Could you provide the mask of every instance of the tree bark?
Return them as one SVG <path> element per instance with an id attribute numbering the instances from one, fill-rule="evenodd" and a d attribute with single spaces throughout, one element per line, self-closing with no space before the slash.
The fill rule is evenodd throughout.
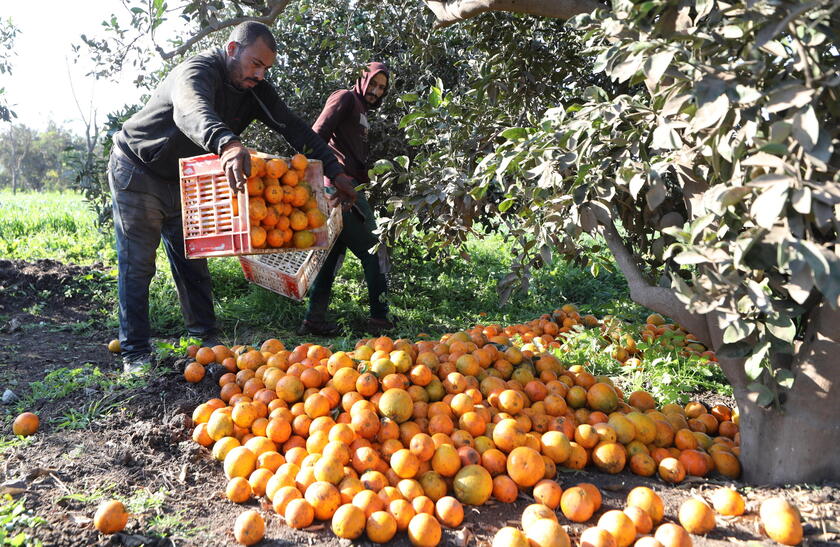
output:
<path id="1" fill-rule="evenodd" d="M 564 19 L 568 19 L 582 13 L 589 13 L 598 8 L 603 8 L 607 6 L 595 0 L 455 0 L 451 1 L 441 0 L 423 0 L 426 5 L 434 14 L 437 20 L 435 27 L 445 27 L 476 16 L 489 11 L 502 11 Z"/>
<path id="2" fill-rule="evenodd" d="M 840 481 L 840 460 L 835 452 L 840 443 L 840 397 L 836 394 L 840 386 L 840 366 L 836 352 L 840 344 L 840 310 L 833 310 L 824 301 L 817 310 L 805 334 L 805 339 L 793 359 L 792 370 L 795 376 L 793 387 L 788 391 L 782 409 L 763 408 L 751 402 L 743 388 L 734 390 L 740 410 L 741 458 L 744 480 L 750 483 L 778 485 L 805 482 Z"/>

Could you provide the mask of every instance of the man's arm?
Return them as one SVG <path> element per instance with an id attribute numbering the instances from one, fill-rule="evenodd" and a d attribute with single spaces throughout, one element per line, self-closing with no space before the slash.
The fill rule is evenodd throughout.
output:
<path id="1" fill-rule="evenodd" d="M 241 139 L 222 120 L 214 109 L 213 100 L 215 90 L 214 75 L 211 68 L 196 62 L 185 67 L 180 77 L 175 79 L 171 95 L 174 122 L 178 129 L 198 145 L 211 152 L 221 155 L 223 147 L 229 143 Z"/>
<path id="2" fill-rule="evenodd" d="M 322 138 L 299 117 L 288 108 L 270 84 L 264 82 L 260 84 L 260 92 L 254 91 L 254 96 L 258 103 L 257 117 L 267 125 L 282 135 L 296 151 L 297 150 L 323 162 L 325 176 L 333 180 L 343 173 L 343 169 L 336 159 L 333 153 Z"/>

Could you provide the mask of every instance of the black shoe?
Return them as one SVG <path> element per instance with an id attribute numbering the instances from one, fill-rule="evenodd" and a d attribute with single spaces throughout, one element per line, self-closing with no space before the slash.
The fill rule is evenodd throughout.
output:
<path id="1" fill-rule="evenodd" d="M 297 331 L 297 334 L 302 336 L 304 335 L 313 334 L 319 336 L 336 336 L 340 331 L 338 324 L 326 320 L 322 321 L 304 319 Z"/>
<path id="2" fill-rule="evenodd" d="M 392 330 L 397 327 L 395 321 L 390 320 L 386 318 L 373 318 L 373 317 L 368 320 L 367 327 L 368 332 L 377 335 L 387 331 Z"/>
<path id="3" fill-rule="evenodd" d="M 217 345 L 221 345 L 222 343 L 220 339 L 216 330 L 215 330 L 201 334 L 202 333 L 195 333 L 197 334 L 190 333 L 189 336 L 200 339 L 203 347 L 211 348 Z"/>

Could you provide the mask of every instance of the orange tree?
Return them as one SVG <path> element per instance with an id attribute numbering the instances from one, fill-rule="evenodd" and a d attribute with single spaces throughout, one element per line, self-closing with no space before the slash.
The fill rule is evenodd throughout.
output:
<path id="1" fill-rule="evenodd" d="M 597 235 L 610 249 L 627 280 L 632 300 L 675 319 L 716 352 L 740 406 L 744 475 L 750 482 L 775 483 L 840 479 L 840 460 L 833 454 L 840 441 L 837 357 L 840 339 L 840 187 L 839 183 L 840 72 L 838 3 L 827 0 L 734 1 L 614 0 L 610 10 L 599 10 L 571 21 L 586 42 L 585 56 L 616 85 L 615 91 L 592 85 L 581 92 L 581 100 L 552 107 L 538 120 L 500 131 L 493 151 L 472 171 L 449 165 L 444 171 L 426 161 L 383 165 L 378 182 L 386 188 L 395 181 L 444 178 L 434 191 L 392 198 L 384 232 L 410 232 L 422 225 L 428 235 L 471 232 L 476 211 L 495 220 L 520 242 L 519 279 L 558 252 L 577 256 L 584 234 Z M 459 98 L 433 87 L 403 121 L 408 135 L 418 142 L 440 143 L 431 119 Z"/>

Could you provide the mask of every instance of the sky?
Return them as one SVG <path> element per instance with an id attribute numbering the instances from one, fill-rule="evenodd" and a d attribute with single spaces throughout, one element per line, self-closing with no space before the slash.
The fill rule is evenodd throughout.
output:
<path id="1" fill-rule="evenodd" d="M 118 84 L 84 76 L 90 67 L 81 60 L 79 65 L 73 63 L 72 43 L 81 43 L 79 35 L 100 36 L 101 21 L 115 13 L 122 18 L 125 10 L 120 0 L 87 0 L 83 2 L 69 2 L 62 0 L 49 0 L 33 3 L 10 0 L 0 0 L 0 17 L 10 17 L 20 31 L 15 41 L 16 56 L 12 60 L 12 76 L 0 82 L 0 87 L 5 87 L 8 102 L 17 115 L 17 122 L 43 131 L 50 120 L 63 124 L 78 133 L 83 133 L 84 126 L 71 89 L 71 78 L 78 99 L 87 117 L 92 100 L 98 114 L 97 119 L 101 122 L 108 113 L 138 100 L 143 93 L 131 83 L 136 74 L 123 74 Z"/>

